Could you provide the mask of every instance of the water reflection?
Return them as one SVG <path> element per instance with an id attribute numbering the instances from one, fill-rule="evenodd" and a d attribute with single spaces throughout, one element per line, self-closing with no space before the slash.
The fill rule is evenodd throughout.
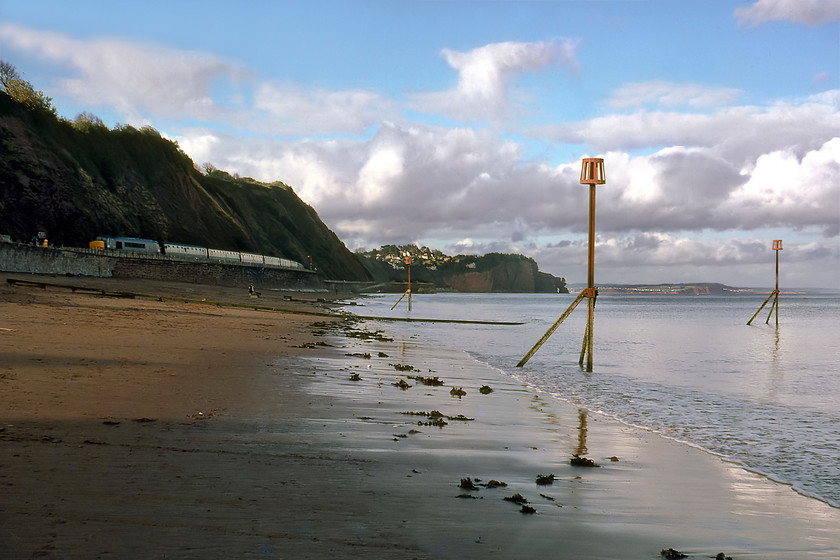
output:
<path id="1" fill-rule="evenodd" d="M 778 326 L 775 328 L 774 345 L 771 351 L 770 370 L 770 377 L 768 391 L 768 397 L 774 401 L 776 401 L 778 397 L 784 381 L 784 370 L 781 363 L 780 354 L 780 330 Z"/>
<path id="2" fill-rule="evenodd" d="M 587 452 L 586 440 L 587 436 L 587 412 L 583 409 L 579 409 L 578 445 L 575 455 L 580 457 L 584 456 Z"/>

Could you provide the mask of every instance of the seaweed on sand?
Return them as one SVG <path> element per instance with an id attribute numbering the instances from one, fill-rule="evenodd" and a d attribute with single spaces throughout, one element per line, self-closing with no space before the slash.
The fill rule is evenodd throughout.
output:
<path id="1" fill-rule="evenodd" d="M 444 381 L 440 380 L 438 376 L 430 377 L 426 377 L 417 375 L 419 376 L 407 376 L 411 379 L 413 379 L 427 386 L 441 386 L 445 384 Z"/>
<path id="2" fill-rule="evenodd" d="M 576 454 L 570 459 L 570 463 L 572 466 L 583 467 L 600 467 L 593 460 L 586 457 L 581 457 Z"/>
<path id="3" fill-rule="evenodd" d="M 515 503 L 519 505 L 527 504 L 528 500 L 523 497 L 520 493 L 516 493 L 511 496 L 503 498 L 503 500 L 508 501 Z"/>
<path id="4" fill-rule="evenodd" d="M 554 483 L 555 478 L 554 474 L 545 475 L 539 474 L 536 478 L 536 485 L 550 485 Z"/>
<path id="5" fill-rule="evenodd" d="M 398 387 L 403 390 L 404 390 L 413 386 L 408 383 L 404 379 L 400 378 L 398 382 L 393 383 L 393 385 Z"/>
<path id="6" fill-rule="evenodd" d="M 470 490 L 474 490 L 476 491 L 480 489 L 476 486 L 471 477 L 465 477 L 460 480 L 459 487 L 463 489 Z"/>

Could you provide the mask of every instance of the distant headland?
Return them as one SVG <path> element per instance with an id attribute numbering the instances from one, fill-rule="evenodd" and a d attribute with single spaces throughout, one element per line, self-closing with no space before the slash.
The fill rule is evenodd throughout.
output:
<path id="1" fill-rule="evenodd" d="M 738 295 L 767 294 L 773 291 L 773 288 L 761 287 L 734 287 L 719 283 L 671 283 L 649 284 L 598 284 L 599 294 L 626 295 L 664 295 L 687 296 L 720 295 Z M 781 290 L 781 294 L 796 295 L 815 293 L 819 290 L 797 289 Z M 570 293 L 575 293 L 585 288 L 586 284 L 569 284 Z"/>

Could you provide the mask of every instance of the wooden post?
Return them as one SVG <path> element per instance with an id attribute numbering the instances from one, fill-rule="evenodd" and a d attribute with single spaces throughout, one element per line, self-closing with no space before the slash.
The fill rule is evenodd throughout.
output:
<path id="1" fill-rule="evenodd" d="M 747 325 L 751 325 L 750 324 L 766 305 L 770 300 L 770 299 L 774 297 L 775 293 L 771 293 L 765 300 L 756 312 L 747 323 Z"/>
<path id="2" fill-rule="evenodd" d="M 395 309 L 396 307 L 405 296 L 405 295 L 409 293 L 407 290 L 406 293 L 405 291 L 393 306 L 392 306 L 391 310 Z"/>
<path id="3" fill-rule="evenodd" d="M 773 243 L 772 248 L 776 253 L 775 263 L 776 279 L 775 289 L 762 304 L 756 312 L 746 324 L 749 325 L 772 298 L 774 300 L 767 317 L 765 324 L 769 324 L 770 318 L 773 314 L 774 309 L 776 313 L 775 320 L 775 324 L 778 329 L 778 297 L 780 292 L 779 287 L 779 251 L 783 249 L 782 244 L 782 240 L 774 240 Z"/>
<path id="4" fill-rule="evenodd" d="M 598 291 L 594 284 L 595 208 L 595 187 L 599 184 L 605 184 L 604 160 L 600 158 L 583 158 L 582 163 L 580 183 L 589 185 L 589 224 L 587 284 L 587 288 L 581 292 L 569 307 L 525 356 L 518 362 L 517 367 L 522 367 L 574 309 L 584 297 L 588 297 L 587 314 L 587 324 L 582 346 L 579 363 L 582 368 L 586 356 L 586 369 L 591 372 L 593 365 L 594 325 L 594 309 Z"/>
<path id="5" fill-rule="evenodd" d="M 411 298 L 411 258 L 410 253 L 406 252 L 404 253 L 405 263 L 407 265 L 408 275 L 408 284 L 407 289 L 394 305 L 392 306 L 391 310 L 395 309 L 396 307 L 405 296 L 408 295 L 408 311 L 410 312 L 412 307 Z"/>
<path id="6" fill-rule="evenodd" d="M 571 313 L 577 306 L 583 298 L 585 294 L 581 292 L 567 309 L 560 317 L 546 332 L 541 338 L 521 360 L 516 367 L 523 367 L 527 362 L 559 326 Z"/>
<path id="7" fill-rule="evenodd" d="M 765 324 L 769 325 L 770 318 L 773 314 L 774 310 L 776 310 L 776 327 L 778 327 L 778 294 L 779 293 L 775 292 L 772 294 L 773 298 L 773 302 L 767 317 Z"/>
<path id="8" fill-rule="evenodd" d="M 586 367 L 587 371 L 592 371 L 593 357 L 592 358 L 594 331 L 594 309 L 596 298 L 594 279 L 594 257 L 595 235 L 595 183 L 590 183 L 589 204 L 589 232 L 588 255 L 588 279 L 587 290 L 588 294 L 587 317 L 587 325 L 584 337 L 584 343 L 579 362 L 579 366 L 583 367 L 584 357 L 586 353 Z"/>

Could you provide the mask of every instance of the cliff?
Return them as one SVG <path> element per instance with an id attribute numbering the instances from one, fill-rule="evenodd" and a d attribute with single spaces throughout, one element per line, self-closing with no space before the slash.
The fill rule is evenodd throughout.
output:
<path id="1" fill-rule="evenodd" d="M 290 186 L 280 183 L 267 184 L 212 169 L 203 174 L 179 147 L 148 126 L 139 130 L 127 125 L 113 130 L 91 121 L 72 123 L 46 111 L 24 106 L 0 91 L 0 232 L 18 241 L 28 241 L 37 231 L 45 231 L 51 244 L 62 246 L 85 246 L 98 235 L 132 236 L 282 257 L 308 265 L 310 261 L 320 274 L 329 279 L 365 281 L 371 279 L 362 265 L 318 216 L 314 209 L 302 202 Z"/>

